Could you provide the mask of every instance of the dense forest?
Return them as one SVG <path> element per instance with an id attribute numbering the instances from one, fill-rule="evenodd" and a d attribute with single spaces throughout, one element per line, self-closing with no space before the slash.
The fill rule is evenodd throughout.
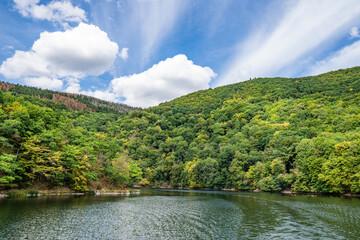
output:
<path id="1" fill-rule="evenodd" d="M 39 94 L 16 91 L 0 92 L 0 187 L 5 188 L 26 188 L 42 183 L 48 187 L 65 186 L 77 191 L 102 188 L 106 185 L 125 187 L 137 184 L 144 186 L 167 186 L 183 188 L 232 188 L 243 190 L 279 191 L 286 189 L 305 192 L 360 193 L 360 66 L 315 76 L 298 78 L 259 78 L 226 86 L 196 92 L 145 110 L 136 109 L 127 114 L 98 109 L 94 112 L 86 108 L 77 111 L 64 107 L 64 103 L 51 101 L 54 94 L 44 97 Z"/>

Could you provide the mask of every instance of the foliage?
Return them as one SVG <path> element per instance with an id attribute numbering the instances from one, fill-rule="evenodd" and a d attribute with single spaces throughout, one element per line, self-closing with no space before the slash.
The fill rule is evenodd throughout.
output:
<path id="1" fill-rule="evenodd" d="M 7 195 L 11 198 L 23 198 L 27 196 L 27 191 L 21 190 L 17 190 L 15 191 L 11 191 L 7 192 Z"/>
<path id="2" fill-rule="evenodd" d="M 28 191 L 27 194 L 29 194 L 31 196 L 36 196 L 40 193 L 38 191 L 32 190 L 30 191 Z"/>
<path id="3" fill-rule="evenodd" d="M 83 111 L 83 110 L 100 112 L 111 113 L 128 113 L 135 110 L 138 110 L 138 108 L 134 108 L 123 104 L 114 103 L 102 100 L 92 97 L 80 94 L 66 93 L 49 90 L 43 90 L 39 88 L 19 85 L 20 84 L 12 84 L 0 81 L 0 90 L 5 91 L 10 91 L 16 96 L 20 95 L 25 97 L 28 100 L 30 96 L 34 96 L 40 98 L 35 100 L 40 104 L 49 107 L 55 107 L 64 109 L 77 110 Z M 2 95 L 0 93 L 0 104 L 2 100 Z M 42 101 L 42 99 L 51 100 L 49 101 Z"/>
<path id="4" fill-rule="evenodd" d="M 307 192 L 360 193 L 360 185 L 360 68 L 356 67 L 315 76 L 291 79 L 281 78 L 259 78 L 244 82 L 196 92 L 145 110 L 137 111 L 124 115 L 98 108 L 95 113 L 85 108 L 80 111 L 70 110 L 63 105 L 45 99 L 52 99 L 52 93 L 4 85 L 3 89 L 14 92 L 0 92 L 0 187 L 26 186 L 45 181 L 50 186 L 68 186 L 79 191 L 86 191 L 91 181 L 107 181 L 115 186 L 129 186 L 136 184 L 151 186 L 170 185 L 174 187 L 257 189 L 265 191 L 280 191 L 284 189 Z M 71 99 L 83 99 L 82 103 L 87 105 L 86 98 L 74 95 Z M 64 99 L 69 96 L 58 93 Z M 43 99 L 37 98 L 35 92 Z"/>
<path id="5" fill-rule="evenodd" d="M 16 161 L 16 155 L 6 154 L 7 153 L 0 155 L 0 186 L 11 187 L 15 187 L 18 185 L 13 183 L 17 181 L 15 180 L 22 180 L 21 176 L 19 176 L 17 172 L 22 170 L 19 163 L 17 162 Z"/>

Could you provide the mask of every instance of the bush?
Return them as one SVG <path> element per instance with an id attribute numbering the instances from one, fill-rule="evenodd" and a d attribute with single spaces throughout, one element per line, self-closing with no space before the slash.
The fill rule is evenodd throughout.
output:
<path id="1" fill-rule="evenodd" d="M 36 196 L 40 193 L 38 191 L 30 190 L 32 191 L 29 191 L 26 193 L 32 196 Z"/>
<path id="2" fill-rule="evenodd" d="M 265 178 L 264 178 L 259 181 L 257 185 L 260 189 L 260 190 L 265 191 L 279 191 L 281 190 L 277 185 L 273 177 L 269 176 Z"/>
<path id="3" fill-rule="evenodd" d="M 140 182 L 138 184 L 141 186 L 150 186 L 150 183 L 147 178 L 142 178 Z"/>
<path id="4" fill-rule="evenodd" d="M 11 191 L 7 192 L 7 195 L 11 198 L 25 198 L 27 195 L 27 191 L 19 190 L 15 191 Z"/>
<path id="5" fill-rule="evenodd" d="M 276 178 L 275 180 L 276 186 L 279 190 L 285 189 L 289 184 L 289 179 L 283 174 L 279 174 Z"/>
<path id="6" fill-rule="evenodd" d="M 96 172 L 92 171 L 91 172 L 87 172 L 87 179 L 90 181 L 97 181 L 99 180 L 98 175 Z"/>

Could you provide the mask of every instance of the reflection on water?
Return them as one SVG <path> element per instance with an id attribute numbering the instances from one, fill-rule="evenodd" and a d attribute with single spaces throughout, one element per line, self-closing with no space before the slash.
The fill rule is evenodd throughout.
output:
<path id="1" fill-rule="evenodd" d="M 6 199 L 0 200 L 0 239 L 357 239 L 360 235 L 360 199 L 351 199 L 336 197 L 312 196 L 284 196 L 279 194 L 261 193 L 256 193 L 160 190 L 143 190 L 141 196 L 127 197 L 113 197 L 93 196 L 26 199 Z"/>

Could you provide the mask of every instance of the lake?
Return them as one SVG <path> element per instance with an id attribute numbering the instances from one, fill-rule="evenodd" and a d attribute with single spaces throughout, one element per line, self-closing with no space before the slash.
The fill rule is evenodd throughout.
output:
<path id="1" fill-rule="evenodd" d="M 24 199 L 0 199 L 0 239 L 152 239 L 360 239 L 360 199 L 329 196 L 295 195 L 285 195 L 272 193 L 227 192 L 211 191 L 152 190 L 142 190 L 141 195 L 127 197 L 119 196 L 44 197 Z"/>

